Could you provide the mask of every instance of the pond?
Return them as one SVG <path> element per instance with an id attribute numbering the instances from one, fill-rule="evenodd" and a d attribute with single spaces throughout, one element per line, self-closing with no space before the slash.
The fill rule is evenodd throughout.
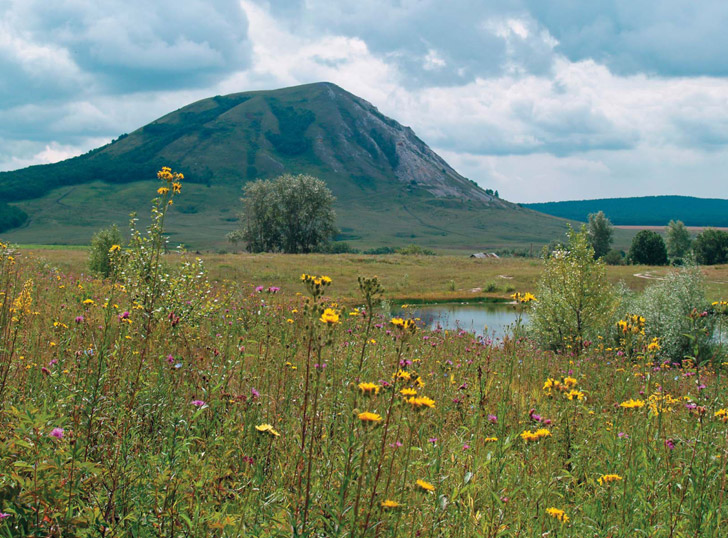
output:
<path id="1" fill-rule="evenodd" d="M 500 339 L 512 331 L 512 327 L 517 321 L 520 315 L 522 324 L 528 323 L 528 314 L 522 312 L 513 304 L 501 302 L 488 302 L 486 303 L 457 303 L 410 305 L 405 309 L 399 308 L 393 308 L 393 315 L 411 318 L 419 318 L 431 329 L 456 330 L 460 329 L 480 335 Z"/>

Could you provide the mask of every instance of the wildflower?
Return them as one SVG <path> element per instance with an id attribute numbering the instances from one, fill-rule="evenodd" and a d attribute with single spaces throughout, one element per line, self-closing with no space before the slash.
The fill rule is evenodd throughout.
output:
<path id="1" fill-rule="evenodd" d="M 598 480 L 599 484 L 602 485 L 612 483 L 610 482 L 620 481 L 624 478 L 617 474 L 606 474 L 601 476 Z"/>
<path id="2" fill-rule="evenodd" d="M 521 304 L 530 302 L 536 300 L 535 296 L 529 292 L 522 294 L 517 292 L 511 295 L 511 297 L 513 300 Z"/>
<path id="3" fill-rule="evenodd" d="M 549 430 L 544 428 L 540 428 L 533 432 L 526 430 L 520 434 L 521 437 L 524 441 L 529 442 L 537 441 L 543 438 L 549 437 L 552 435 Z"/>
<path id="4" fill-rule="evenodd" d="M 251 388 L 251 392 L 253 399 L 258 398 L 260 397 L 260 393 L 254 388 Z"/>
<path id="5" fill-rule="evenodd" d="M 720 409 L 714 413 L 714 417 L 719 419 L 723 422 L 728 422 L 728 409 L 723 408 L 725 409 Z"/>
<path id="6" fill-rule="evenodd" d="M 91 299 L 87 299 L 83 301 L 82 304 L 91 306 L 95 304 L 95 302 Z"/>
<path id="7" fill-rule="evenodd" d="M 659 339 L 655 337 L 652 340 L 647 346 L 647 350 L 651 352 L 654 351 L 659 351 L 660 349 Z"/>
<path id="8" fill-rule="evenodd" d="M 169 191 L 170 189 L 167 187 L 160 187 L 157 191 L 158 194 L 161 195 L 166 195 Z"/>
<path id="9" fill-rule="evenodd" d="M 172 186 L 173 188 L 173 192 L 176 193 L 181 193 L 181 184 L 178 182 L 174 182 Z"/>
<path id="10" fill-rule="evenodd" d="M 644 406 L 645 402 L 643 400 L 639 400 L 631 399 L 630 397 L 630 399 L 619 404 L 620 407 L 628 409 L 636 408 L 640 408 Z"/>
<path id="11" fill-rule="evenodd" d="M 403 396 L 408 397 L 413 397 L 417 395 L 417 391 L 415 389 L 411 388 L 403 388 L 400 392 Z"/>
<path id="12" fill-rule="evenodd" d="M 438 440 L 438 438 L 429 438 L 428 441 L 429 442 L 432 444 L 436 444 Z"/>
<path id="13" fill-rule="evenodd" d="M 83 322 L 84 321 L 84 317 L 82 316 L 78 316 L 75 318 L 75 322 L 78 324 Z"/>
<path id="14" fill-rule="evenodd" d="M 51 431 L 49 435 L 59 440 L 64 438 L 64 429 L 62 428 L 56 427 Z"/>
<path id="15" fill-rule="evenodd" d="M 260 432 L 267 433 L 271 435 L 276 437 L 280 436 L 280 433 L 275 430 L 270 424 L 265 423 L 260 425 L 255 426 L 255 429 Z"/>
<path id="16" fill-rule="evenodd" d="M 205 402 L 201 400 L 194 400 L 190 403 L 193 405 L 197 407 L 201 407 L 205 405 Z"/>
<path id="17" fill-rule="evenodd" d="M 673 439 L 668 439 L 670 438 L 666 439 L 664 443 L 666 448 L 670 450 L 673 450 L 675 447 L 675 443 Z"/>
<path id="18" fill-rule="evenodd" d="M 120 251 L 121 250 L 121 246 L 117 244 L 115 244 L 111 246 L 109 250 L 109 253 L 115 253 Z"/>
<path id="19" fill-rule="evenodd" d="M 432 484 L 426 481 L 419 479 L 417 480 L 416 481 L 416 485 L 420 488 L 428 492 L 434 492 L 436 487 Z"/>
<path id="20" fill-rule="evenodd" d="M 358 418 L 363 422 L 378 423 L 382 421 L 381 415 L 375 413 L 369 412 L 363 412 L 358 415 Z"/>
<path id="21" fill-rule="evenodd" d="M 406 400 L 407 403 L 411 405 L 415 408 L 418 409 L 426 407 L 431 408 L 435 408 L 435 401 L 425 396 L 419 397 L 411 397 Z"/>
<path id="22" fill-rule="evenodd" d="M 585 397 L 584 393 L 580 391 L 573 389 L 566 393 L 565 395 L 568 400 L 583 400 Z"/>
<path id="23" fill-rule="evenodd" d="M 406 371 L 400 369 L 393 375 L 393 379 L 400 379 L 406 381 L 410 381 L 411 377 L 410 373 Z"/>
<path id="24" fill-rule="evenodd" d="M 381 502 L 381 507 L 385 509 L 394 509 L 402 506 L 397 502 L 393 500 L 387 499 Z"/>
<path id="25" fill-rule="evenodd" d="M 333 325 L 339 323 L 339 315 L 334 309 L 330 308 L 326 308 L 320 318 L 320 321 L 324 323 Z"/>
<path id="26" fill-rule="evenodd" d="M 9 517 L 10 517 L 11 514 L 7 513 L 0 512 L 0 521 L 1 521 Z"/>
<path id="27" fill-rule="evenodd" d="M 363 382 L 358 385 L 358 387 L 364 394 L 373 395 L 377 395 L 381 388 L 381 386 L 374 383 Z"/>
<path id="28" fill-rule="evenodd" d="M 485 443 L 495 442 L 498 441 L 498 437 L 486 437 L 484 440 Z"/>
<path id="29" fill-rule="evenodd" d="M 487 417 L 488 421 L 492 424 L 496 424 L 498 421 L 497 416 L 492 414 L 489 414 Z"/>
<path id="30" fill-rule="evenodd" d="M 562 523 L 566 523 L 569 521 L 569 517 L 565 514 L 564 510 L 559 509 L 557 508 L 551 507 L 546 509 L 546 513 L 550 516 L 558 520 Z"/>

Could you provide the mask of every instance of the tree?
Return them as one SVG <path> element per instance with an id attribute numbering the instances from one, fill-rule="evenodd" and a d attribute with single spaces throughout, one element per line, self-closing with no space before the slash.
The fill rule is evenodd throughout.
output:
<path id="1" fill-rule="evenodd" d="M 666 230 L 666 243 L 668 255 L 671 260 L 682 260 L 689 252 L 691 245 L 691 240 L 689 232 L 682 221 L 670 220 Z"/>
<path id="2" fill-rule="evenodd" d="M 595 214 L 589 214 L 588 219 L 588 231 L 589 241 L 594 251 L 595 258 L 601 258 L 609 252 L 613 238 L 614 229 L 610 221 L 605 215 L 602 210 Z"/>
<path id="3" fill-rule="evenodd" d="M 568 236 L 568 243 L 564 249 L 554 251 L 551 255 L 545 254 L 545 266 L 537 288 L 537 296 L 530 320 L 531 328 L 536 338 L 543 346 L 553 349 L 565 349 L 568 345 L 578 352 L 585 340 L 592 340 L 605 331 L 611 322 L 612 315 L 616 308 L 616 300 L 612 288 L 606 278 L 606 270 L 604 261 L 594 259 L 594 251 L 589 242 L 588 233 L 584 225 L 580 232 L 569 229 Z"/>
<path id="4" fill-rule="evenodd" d="M 99 231 L 93 236 L 89 253 L 89 268 L 94 272 L 106 277 L 110 276 L 111 270 L 111 247 L 115 245 L 122 245 L 122 239 L 121 234 L 116 224 Z"/>
<path id="5" fill-rule="evenodd" d="M 666 265 L 668 261 L 667 254 L 667 250 L 663 238 L 657 233 L 651 230 L 641 230 L 634 238 L 630 247 L 628 256 L 632 263 L 636 264 L 653 265 Z"/>
<path id="6" fill-rule="evenodd" d="M 323 181 L 309 175 L 295 175 L 285 174 L 273 180 L 260 180 L 247 184 L 244 188 L 242 223 L 242 229 L 227 236 L 232 242 L 245 241 L 247 250 L 252 252 L 279 251 L 290 253 L 308 253 L 322 248 L 337 232 L 335 225 L 334 197 Z"/>
<path id="7" fill-rule="evenodd" d="M 697 235 L 693 244 L 693 249 L 695 253 L 697 262 L 704 265 L 722 264 L 728 262 L 728 233 L 724 231 L 711 228 L 707 228 Z"/>

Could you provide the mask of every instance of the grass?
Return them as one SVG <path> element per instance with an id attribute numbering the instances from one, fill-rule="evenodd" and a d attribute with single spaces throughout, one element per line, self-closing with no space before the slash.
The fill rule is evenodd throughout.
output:
<path id="1" fill-rule="evenodd" d="M 725 495 L 728 390 L 720 357 L 710 365 L 664 364 L 654 351 L 629 361 L 606 341 L 579 355 L 560 355 L 538 349 L 522 338 L 496 343 L 461 332 L 431 332 L 381 317 L 376 308 L 360 311 L 335 306 L 340 297 L 377 305 L 377 284 L 369 280 L 364 297 L 351 279 L 378 269 L 387 285 L 403 283 L 402 270 L 411 275 L 396 294 L 449 294 L 449 280 L 465 287 L 506 274 L 530 288 L 540 269 L 537 263 L 507 260 L 466 265 L 467 259 L 374 258 L 371 264 L 356 257 L 213 256 L 207 261 L 219 282 L 185 287 L 184 280 L 161 273 L 158 281 L 129 279 L 124 287 L 78 274 L 84 252 L 2 252 L 0 259 L 2 349 L 0 366 L 0 536 L 278 536 L 383 537 L 610 536 L 718 536 L 728 517 Z M 310 278 L 301 283 L 299 273 L 323 268 L 334 280 Z M 269 283 L 282 286 L 282 290 L 256 291 Z"/>

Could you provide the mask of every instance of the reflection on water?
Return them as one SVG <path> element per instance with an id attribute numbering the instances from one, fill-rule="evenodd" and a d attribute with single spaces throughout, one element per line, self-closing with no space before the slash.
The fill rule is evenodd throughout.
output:
<path id="1" fill-rule="evenodd" d="M 410 305 L 406 310 L 398 309 L 393 309 L 393 315 L 414 318 L 419 318 L 431 329 L 441 328 L 447 330 L 456 330 L 461 329 L 479 335 L 502 339 L 505 334 L 510 333 L 519 316 L 520 309 L 513 304 L 497 303 L 479 303 L 475 304 L 452 304 Z M 523 324 L 527 323 L 529 314 L 521 313 L 521 320 Z"/>

